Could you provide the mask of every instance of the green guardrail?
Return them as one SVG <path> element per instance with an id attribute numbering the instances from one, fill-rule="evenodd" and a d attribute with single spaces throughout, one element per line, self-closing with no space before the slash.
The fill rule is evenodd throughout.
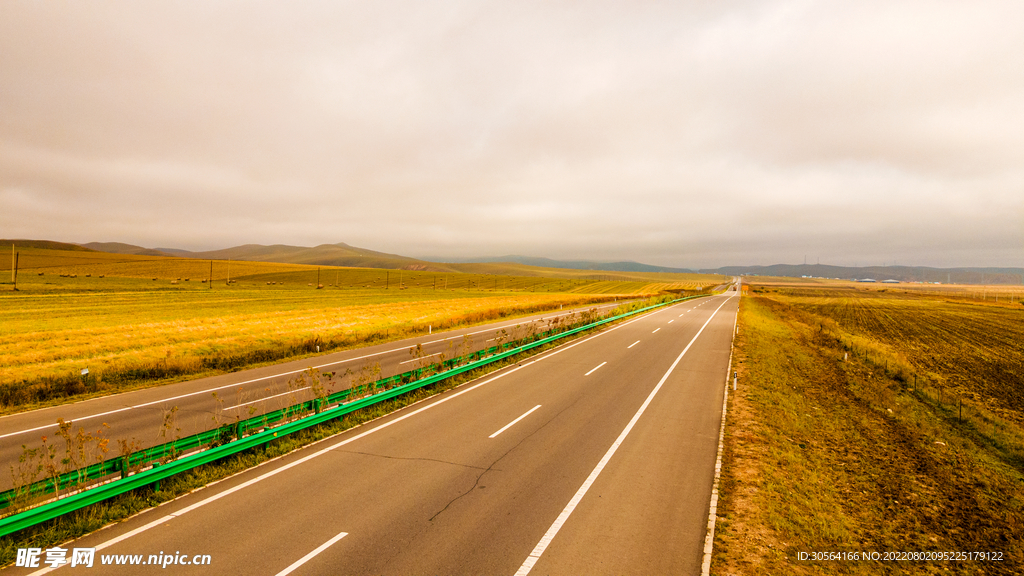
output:
<path id="1" fill-rule="evenodd" d="M 121 478 L 0 519 L 0 537 L 4 536 L 130 491 L 157 483 L 161 480 L 248 449 L 261 445 L 313 426 L 338 418 L 355 411 L 564 338 L 617 320 L 701 296 L 697 295 L 677 299 L 628 312 L 547 336 L 540 335 L 532 342 L 502 351 L 498 346 L 446 361 L 451 368 L 418 380 L 425 368 L 415 370 L 335 393 L 323 399 L 315 399 L 249 419 L 243 420 L 122 457 L 111 459 L 34 484 L 28 489 L 32 495 L 44 494 L 85 482 L 120 473 Z M 6 507 L 16 498 L 25 496 L 26 488 L 0 493 Z M 345 402 L 350 396 L 381 388 L 386 390 L 349 402 Z M 176 459 L 164 460 L 207 444 L 213 447 Z M 304 411 L 311 415 L 276 426 L 272 425 Z M 145 470 L 130 474 L 132 467 L 161 463 Z M 344 402 L 336 406 L 322 409 L 336 402 Z M 262 429 L 258 432 L 246 436 L 248 431 Z"/>

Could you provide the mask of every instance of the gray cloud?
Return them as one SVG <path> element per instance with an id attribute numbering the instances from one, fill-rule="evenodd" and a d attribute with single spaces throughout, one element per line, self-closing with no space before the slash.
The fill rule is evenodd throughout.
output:
<path id="1" fill-rule="evenodd" d="M 595 3 L 479 2 L 274 3 L 270 2 L 80 3 L 12 1 L 0 6 L 0 235 L 209 249 L 245 242 L 311 244 L 339 241 L 403 254 L 464 256 L 521 253 L 563 258 L 630 259 L 676 267 L 814 260 L 839 264 L 1024 265 L 1024 7 L 1018 2 L 599 2 Z"/>

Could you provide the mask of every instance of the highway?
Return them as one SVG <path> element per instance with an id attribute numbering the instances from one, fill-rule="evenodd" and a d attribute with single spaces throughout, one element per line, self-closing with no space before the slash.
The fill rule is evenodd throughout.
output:
<path id="1" fill-rule="evenodd" d="M 552 321 L 595 308 L 603 314 L 624 303 L 620 302 L 555 311 L 509 320 L 412 338 L 253 369 L 112 395 L 0 417 L 0 490 L 11 489 L 13 481 L 8 471 L 23 452 L 22 446 L 37 447 L 45 434 L 53 439 L 58 417 L 74 424 L 74 431 L 83 426 L 88 433 L 103 429 L 103 436 L 112 440 L 107 458 L 119 455 L 115 448 L 117 439 L 134 441 L 138 450 L 214 428 L 222 424 L 280 409 L 315 397 L 308 387 L 289 384 L 302 372 L 312 367 L 324 374 L 336 373 L 333 378 L 323 380 L 329 393 L 345 389 L 361 379 L 374 380 L 379 367 L 379 378 L 409 371 L 437 360 L 439 353 L 449 358 L 497 345 L 498 339 L 525 335 L 532 324 L 539 331 L 546 330 Z M 163 426 L 166 418 L 174 407 L 173 421 L 164 434 Z M 419 344 L 423 354 L 418 359 L 409 352 Z"/>
<path id="2" fill-rule="evenodd" d="M 288 574 L 700 574 L 738 298 L 730 292 L 666 307 L 564 345 L 215 484 L 63 546 L 67 549 L 95 547 L 97 567 L 109 555 L 174 555 L 178 557 L 210 556 L 210 565 L 173 565 L 175 574 L 249 574 L 277 576 Z M 161 573 L 160 566 L 105 566 L 103 574 Z M 12 568 L 10 572 L 41 574 L 50 571 Z"/>

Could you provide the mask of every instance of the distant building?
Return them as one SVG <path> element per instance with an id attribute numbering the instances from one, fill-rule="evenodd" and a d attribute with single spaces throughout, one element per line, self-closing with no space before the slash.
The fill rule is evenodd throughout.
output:
<path id="1" fill-rule="evenodd" d="M 883 280 L 882 283 L 892 284 L 896 284 L 900 283 L 900 281 L 895 279 L 885 279 L 887 280 Z"/>
<path id="2" fill-rule="evenodd" d="M 872 283 L 878 282 L 874 279 L 868 278 L 864 278 L 866 279 L 859 279 L 855 280 L 855 282 Z"/>

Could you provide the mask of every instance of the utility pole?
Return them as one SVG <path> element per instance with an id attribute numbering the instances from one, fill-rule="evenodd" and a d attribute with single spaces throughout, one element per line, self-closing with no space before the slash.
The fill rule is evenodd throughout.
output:
<path id="1" fill-rule="evenodd" d="M 14 291 L 17 291 L 17 283 L 16 285 L 17 275 L 18 262 L 20 253 L 16 253 L 14 259 L 13 268 L 12 281 L 14 285 Z"/>
<path id="2" fill-rule="evenodd" d="M 389 289 L 389 271 L 386 271 L 386 290 Z"/>
<path id="3" fill-rule="evenodd" d="M 317 272 L 317 279 L 316 288 L 318 289 L 320 285 L 320 267 L 318 267 Z"/>
<path id="4" fill-rule="evenodd" d="M 16 279 L 15 269 L 16 267 L 16 260 L 15 245 L 16 244 L 12 243 L 12 283 L 15 283 Z"/>
<path id="5" fill-rule="evenodd" d="M 210 265 L 209 282 L 208 280 L 209 287 L 212 291 L 213 284 L 212 283 L 213 262 L 213 260 L 210 261 Z"/>
<path id="6" fill-rule="evenodd" d="M 228 261 L 227 270 L 227 274 L 226 285 L 230 285 L 230 258 Z"/>

